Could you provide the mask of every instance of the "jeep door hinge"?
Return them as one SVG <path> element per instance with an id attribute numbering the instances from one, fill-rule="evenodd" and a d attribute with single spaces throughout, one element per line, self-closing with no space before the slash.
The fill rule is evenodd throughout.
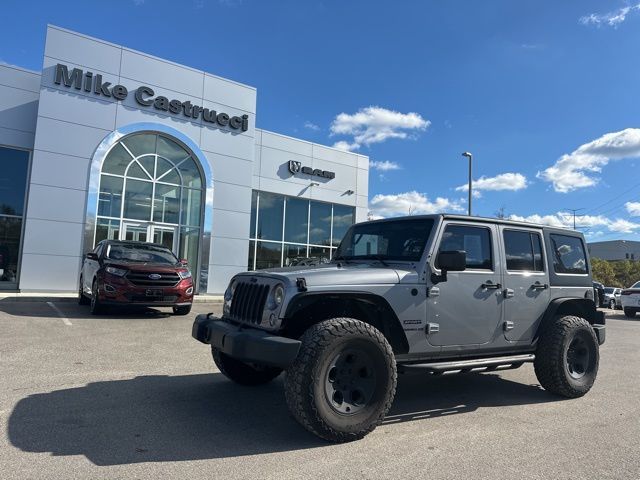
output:
<path id="1" fill-rule="evenodd" d="M 514 290 L 509 288 L 505 288 L 503 291 L 503 294 L 504 298 L 513 298 L 515 294 Z"/>
<path id="2" fill-rule="evenodd" d="M 503 328 L 505 332 L 509 331 L 514 329 L 515 325 L 513 321 L 505 321 L 503 324 Z"/>
<path id="3" fill-rule="evenodd" d="M 433 286 L 427 290 L 427 296 L 430 297 L 435 297 L 439 296 L 440 292 L 439 287 L 435 286 Z"/>
<path id="4" fill-rule="evenodd" d="M 427 335 L 432 334 L 438 333 L 439 331 L 439 324 L 435 323 L 427 323 L 426 330 Z"/>

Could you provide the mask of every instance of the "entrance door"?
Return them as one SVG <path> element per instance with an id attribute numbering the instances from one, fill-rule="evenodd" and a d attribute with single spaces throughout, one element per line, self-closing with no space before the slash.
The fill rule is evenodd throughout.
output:
<path id="1" fill-rule="evenodd" d="M 464 345 L 480 345 L 491 341 L 495 336 L 501 320 L 503 299 L 498 254 L 497 228 L 493 225 L 464 223 L 464 225 L 448 222 L 441 228 L 438 251 L 466 251 L 466 270 L 458 272 L 448 272 L 448 279 L 430 287 L 427 305 L 427 321 L 433 329 L 433 333 L 429 333 L 427 338 L 430 344 L 446 348 Z M 433 261 L 432 268 L 438 269 L 435 255 Z"/>
<path id="2" fill-rule="evenodd" d="M 148 242 L 149 234 L 149 224 L 145 223 L 137 223 L 123 222 L 123 227 L 121 231 L 121 240 L 134 241 L 144 242 Z"/>
<path id="3" fill-rule="evenodd" d="M 178 242 L 177 227 L 170 225 L 161 225 L 142 222 L 123 222 L 123 227 L 121 233 L 121 240 L 145 242 L 160 244 L 170 249 L 178 256 Z"/>
<path id="4" fill-rule="evenodd" d="M 176 233 L 177 229 L 176 227 L 169 226 L 151 225 L 150 228 L 151 232 L 150 236 L 152 243 L 160 244 L 170 249 L 177 255 L 177 237 Z"/>

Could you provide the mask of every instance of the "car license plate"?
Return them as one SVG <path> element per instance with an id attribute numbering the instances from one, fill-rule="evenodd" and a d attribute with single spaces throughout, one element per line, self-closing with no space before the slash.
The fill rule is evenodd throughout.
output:
<path id="1" fill-rule="evenodd" d="M 146 296 L 151 297 L 159 297 L 163 296 L 163 292 L 162 289 L 147 289 L 146 292 Z"/>

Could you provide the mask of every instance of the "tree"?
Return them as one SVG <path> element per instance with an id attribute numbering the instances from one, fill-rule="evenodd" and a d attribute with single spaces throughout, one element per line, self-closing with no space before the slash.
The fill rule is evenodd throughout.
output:
<path id="1" fill-rule="evenodd" d="M 601 259 L 595 258 L 591 258 L 592 272 L 592 276 L 594 280 L 603 284 L 607 286 L 620 286 L 617 283 L 616 273 L 610 262 Z"/>

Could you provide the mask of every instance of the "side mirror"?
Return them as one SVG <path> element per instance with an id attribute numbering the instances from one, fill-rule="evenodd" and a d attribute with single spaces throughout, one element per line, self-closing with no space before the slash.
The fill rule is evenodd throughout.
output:
<path id="1" fill-rule="evenodd" d="M 466 252 L 457 250 L 455 251 L 443 251 L 438 253 L 436 264 L 441 271 L 440 276 L 432 272 L 431 279 L 434 284 L 447 281 L 447 272 L 452 271 L 464 271 L 466 268 Z"/>
<path id="2" fill-rule="evenodd" d="M 97 254 L 93 252 L 90 252 L 86 254 L 86 259 L 98 261 L 98 256 Z"/>

